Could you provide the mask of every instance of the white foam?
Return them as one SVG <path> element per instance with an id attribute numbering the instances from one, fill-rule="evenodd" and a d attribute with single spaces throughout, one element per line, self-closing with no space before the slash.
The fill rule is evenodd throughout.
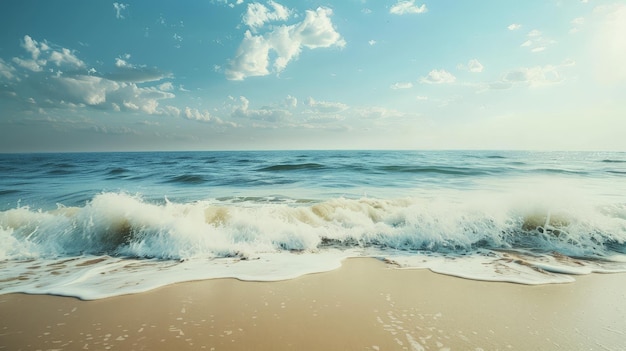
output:
<path id="1" fill-rule="evenodd" d="M 150 203 L 137 196 L 120 193 L 104 193 L 96 196 L 83 207 L 63 207 L 47 212 L 21 207 L 0 213 L 0 293 L 17 291 L 77 296 L 90 299 L 143 291 L 180 281 L 226 277 L 250 280 L 279 280 L 336 268 L 344 257 L 369 256 L 388 258 L 404 268 L 427 268 L 440 273 L 475 279 L 533 284 L 560 283 L 572 281 L 571 275 L 607 272 L 625 271 L 626 207 L 622 204 L 600 204 L 578 200 L 565 202 L 540 196 L 503 193 L 465 192 L 461 194 L 447 194 L 438 189 L 436 197 L 414 197 L 401 199 L 337 198 L 317 203 L 207 200 L 185 203 Z M 573 260 L 566 256 L 586 257 L 590 259 Z"/>
<path id="2" fill-rule="evenodd" d="M 199 280 L 223 278 L 232 278 L 249 281 L 276 281 L 292 279 L 307 274 L 334 270 L 341 266 L 341 261 L 350 255 L 350 251 L 328 250 L 312 255 L 303 255 L 284 252 L 264 254 L 248 261 L 237 258 L 203 259 L 193 259 L 182 261 L 144 260 L 103 256 L 86 256 L 69 259 L 44 260 L 0 263 L 0 281 L 5 281 L 0 288 L 0 293 L 21 292 L 35 294 L 49 294 L 77 297 L 86 300 L 91 300 L 143 292 L 175 283 Z"/>

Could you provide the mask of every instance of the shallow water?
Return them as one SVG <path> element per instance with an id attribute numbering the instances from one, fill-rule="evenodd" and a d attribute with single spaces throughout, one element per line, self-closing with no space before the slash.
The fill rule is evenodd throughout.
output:
<path id="1" fill-rule="evenodd" d="M 69 295 L 89 299 L 142 291 L 179 281 L 231 276 L 250 280 L 277 280 L 338 267 L 343 258 L 355 256 L 381 257 L 403 268 L 429 268 L 438 272 L 471 278 L 534 284 L 572 282 L 572 275 L 626 270 L 626 153 L 453 151 L 269 151 L 265 152 L 178 152 L 41 154 L 0 154 L 0 294 L 17 291 Z"/>

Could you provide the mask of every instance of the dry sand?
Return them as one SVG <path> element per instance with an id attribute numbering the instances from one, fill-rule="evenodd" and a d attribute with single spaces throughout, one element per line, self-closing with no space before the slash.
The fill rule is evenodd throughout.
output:
<path id="1" fill-rule="evenodd" d="M 476 281 L 435 274 L 426 270 L 397 270 L 376 259 L 347 259 L 341 269 L 280 282 L 245 282 L 229 279 L 192 282 L 165 287 L 151 292 L 93 301 L 83 301 L 65 297 L 16 294 L 0 295 L 0 350 L 358 350 L 626 350 L 626 274 L 580 276 L 572 284 L 534 286 Z"/>

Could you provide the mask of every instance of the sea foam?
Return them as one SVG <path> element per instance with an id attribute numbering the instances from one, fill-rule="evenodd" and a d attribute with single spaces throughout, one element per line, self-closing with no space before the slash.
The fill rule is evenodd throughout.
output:
<path id="1" fill-rule="evenodd" d="M 335 198 L 324 201 L 213 199 L 192 202 L 150 201 L 124 193 L 101 193 L 81 207 L 63 207 L 48 211 L 20 207 L 0 212 L 0 256 L 2 263 L 0 293 L 20 291 L 69 295 L 89 299 L 142 291 L 179 281 L 224 277 L 254 280 L 278 280 L 336 268 L 347 257 L 378 257 L 400 268 L 427 268 L 437 272 L 469 278 L 530 284 L 572 282 L 571 275 L 625 270 L 626 208 L 622 205 L 603 205 L 506 194 L 474 192 L 445 196 L 439 190 L 437 197 L 410 197 L 397 199 Z"/>

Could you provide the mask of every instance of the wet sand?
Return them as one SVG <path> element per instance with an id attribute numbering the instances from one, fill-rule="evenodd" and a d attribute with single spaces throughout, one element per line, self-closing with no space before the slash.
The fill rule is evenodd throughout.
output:
<path id="1" fill-rule="evenodd" d="M 626 350 L 626 274 L 598 274 L 576 277 L 578 281 L 568 284 L 535 286 L 475 281 L 436 274 L 426 270 L 397 270 L 374 258 L 347 259 L 341 269 L 280 282 L 244 282 L 232 279 L 220 279 L 177 284 L 146 293 L 89 301 L 57 296 L 16 294 L 0 295 L 0 350 L 374 350 Z"/>

